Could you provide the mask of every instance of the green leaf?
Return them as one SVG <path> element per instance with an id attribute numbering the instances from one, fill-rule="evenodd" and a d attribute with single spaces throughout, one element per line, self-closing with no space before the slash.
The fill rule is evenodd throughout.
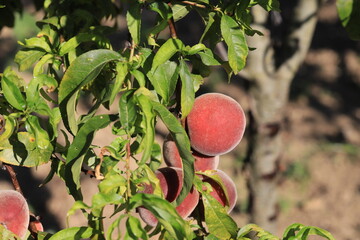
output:
<path id="1" fill-rule="evenodd" d="M 169 38 L 161 47 L 160 47 L 153 60 L 152 69 L 154 70 L 160 65 L 171 59 L 170 58 L 177 52 L 182 51 L 182 50 L 184 47 L 184 45 L 182 41 L 178 39 Z"/>
<path id="2" fill-rule="evenodd" d="M 237 232 L 237 225 L 235 221 L 227 214 L 224 208 L 216 199 L 206 192 L 202 192 L 202 198 L 204 206 L 205 216 L 205 221 L 210 233 L 221 239 L 231 239 L 229 238 L 235 239 Z"/>
<path id="3" fill-rule="evenodd" d="M 44 71 L 44 65 L 49 62 L 53 62 L 54 60 L 54 55 L 50 54 L 47 54 L 41 58 L 35 66 L 33 71 L 33 75 L 36 76 L 37 76 L 43 73 Z"/>
<path id="4" fill-rule="evenodd" d="M 18 51 L 15 57 L 14 61 L 19 65 L 19 69 L 20 71 L 24 71 L 28 69 L 44 55 L 46 54 L 46 52 L 37 50 L 28 49 L 25 49 Z"/>
<path id="5" fill-rule="evenodd" d="M 204 239 L 205 240 L 221 240 L 219 238 L 212 234 L 207 235 Z M 239 240 L 238 238 L 237 240 Z"/>
<path id="6" fill-rule="evenodd" d="M 129 204 L 132 209 L 142 206 L 149 210 L 157 218 L 159 222 L 170 235 L 175 239 L 192 239 L 195 237 L 193 231 L 185 220 L 180 217 L 176 210 L 174 206 L 172 205 L 166 200 L 158 196 L 151 194 L 138 193 L 130 198 Z"/>
<path id="7" fill-rule="evenodd" d="M 110 105 L 112 104 L 115 99 L 116 96 L 120 91 L 125 81 L 128 74 L 128 64 L 123 62 L 118 62 L 116 66 L 116 70 L 117 72 L 114 85 L 111 92 L 110 97 Z"/>
<path id="8" fill-rule="evenodd" d="M 199 52 L 204 50 L 208 48 L 203 44 L 201 43 L 199 43 L 195 45 L 190 48 L 188 52 L 189 55 L 193 55 L 199 53 Z"/>
<path id="9" fill-rule="evenodd" d="M 253 224 L 248 224 L 239 229 L 239 230 L 237 234 L 237 238 L 235 239 L 239 239 L 250 240 L 249 236 L 249 233 L 251 233 L 250 237 L 251 236 L 255 236 L 262 240 L 268 240 L 266 239 L 276 240 L 280 240 L 279 238 L 273 235 L 269 232 L 263 229 L 257 225 Z"/>
<path id="10" fill-rule="evenodd" d="M 41 37 L 36 37 L 28 39 L 25 39 L 25 46 L 29 48 L 34 48 L 43 49 L 45 52 L 50 53 L 52 52 L 51 48 L 46 40 L 47 39 L 43 36 Z"/>
<path id="11" fill-rule="evenodd" d="M 172 8 L 173 16 L 175 22 L 181 19 L 186 16 L 189 12 L 188 6 L 187 5 L 175 4 L 170 8 Z"/>
<path id="12" fill-rule="evenodd" d="M 25 125 L 28 132 L 33 134 L 35 137 L 35 142 L 38 148 L 41 149 L 47 149 L 48 147 L 52 147 L 50 143 L 49 136 L 47 132 L 40 126 L 39 118 L 35 116 L 31 115 L 26 119 Z"/>
<path id="13" fill-rule="evenodd" d="M 203 42 L 204 40 L 208 40 L 210 48 L 213 49 L 214 49 L 217 43 L 221 40 L 220 27 L 220 23 L 221 19 L 219 15 L 213 12 L 211 12 L 207 14 L 205 19 L 206 25 L 205 29 L 200 39 L 200 42 Z"/>
<path id="14" fill-rule="evenodd" d="M 119 237 L 121 233 L 119 227 L 121 220 L 128 216 L 127 214 L 122 214 L 124 215 L 120 215 L 120 217 L 119 217 L 111 223 L 107 230 L 106 235 L 106 239 L 121 239 Z M 118 237 L 116 238 L 113 237 L 112 235 L 115 229 L 118 230 Z"/>
<path id="15" fill-rule="evenodd" d="M 24 79 L 17 75 L 19 74 L 13 70 L 12 67 L 9 66 L 4 70 L 3 75 L 4 76 L 10 81 L 14 83 L 18 88 L 22 88 L 22 87 L 26 86 Z"/>
<path id="16" fill-rule="evenodd" d="M 13 233 L 13 232 L 9 230 L 2 224 L 0 224 L 0 239 L 5 240 L 18 240 L 19 238 L 18 236 Z"/>
<path id="17" fill-rule="evenodd" d="M 160 145 L 158 143 L 154 142 L 152 149 L 151 157 L 151 161 L 149 165 L 150 168 L 154 171 L 159 168 L 163 160 L 162 159 L 162 151 Z"/>
<path id="18" fill-rule="evenodd" d="M 36 76 L 31 80 L 26 89 L 26 99 L 28 106 L 31 110 L 36 111 L 38 110 L 37 107 L 42 104 L 46 104 L 45 100 L 41 97 L 40 93 L 42 88 L 45 87 L 47 88 L 47 92 L 52 92 L 57 88 L 58 84 L 56 80 L 52 77 L 48 75 L 44 74 L 41 74 Z M 49 106 L 47 109 L 49 109 L 50 110 Z"/>
<path id="19" fill-rule="evenodd" d="M 131 238 L 132 239 L 144 239 L 144 240 L 148 239 L 148 236 L 145 230 L 141 225 L 141 223 L 139 219 L 130 215 L 129 216 L 126 222 L 126 231 Z"/>
<path id="20" fill-rule="evenodd" d="M 230 66 L 236 75 L 245 65 L 248 52 L 248 47 L 246 41 L 244 32 L 235 20 L 229 16 L 223 15 L 221 19 L 221 32 L 224 39 L 228 47 L 228 57 Z"/>
<path id="21" fill-rule="evenodd" d="M 53 149 L 52 145 L 49 145 L 47 148 L 43 149 L 38 148 L 35 140 L 35 136 L 27 132 L 18 132 L 16 139 L 16 136 L 0 143 L 0 161 L 14 165 L 19 166 L 29 167 L 33 167 L 49 162 Z"/>
<path id="22" fill-rule="evenodd" d="M 10 115 L 9 116 L 3 115 L 4 121 L 5 121 L 5 125 L 6 126 L 2 125 L 3 129 L 1 130 L 5 129 L 0 135 L 0 143 L 4 142 L 10 138 L 14 131 L 17 124 L 16 119 Z M 1 146 L 0 144 L 0 148 L 1 150 Z M 3 121 L 2 124 L 4 124 Z"/>
<path id="23" fill-rule="evenodd" d="M 265 10 L 269 11 L 273 10 L 278 11 L 280 11 L 280 4 L 278 0 L 253 0 L 253 4 L 257 4 L 256 3 L 263 7 Z"/>
<path id="24" fill-rule="evenodd" d="M 138 83 L 140 87 L 145 87 L 146 81 L 146 79 L 144 73 L 136 69 L 132 69 L 134 70 L 131 70 L 131 74 L 134 76 Z"/>
<path id="25" fill-rule="evenodd" d="M 119 115 L 121 126 L 128 132 L 130 132 L 131 127 L 132 128 L 137 117 L 137 107 L 135 101 L 133 97 L 134 90 L 128 90 L 122 94 L 119 101 Z"/>
<path id="26" fill-rule="evenodd" d="M 74 214 L 78 210 L 83 210 L 90 209 L 90 206 L 89 206 L 82 201 L 78 200 L 79 201 L 75 201 L 71 208 L 69 209 L 67 213 L 67 217 L 69 217 Z"/>
<path id="27" fill-rule="evenodd" d="M 340 20 L 342 24 L 345 28 L 349 35 L 351 39 L 356 40 L 360 40 L 360 31 L 359 27 L 360 19 L 360 0 L 337 0 L 336 3 L 339 16 Z"/>
<path id="28" fill-rule="evenodd" d="M 284 240 L 299 239 L 308 239 L 309 234 L 310 235 L 317 235 L 329 240 L 335 240 L 335 238 L 327 231 L 323 229 L 317 227 L 309 226 L 304 226 L 303 224 L 295 223 L 291 225 L 284 231 L 283 238 Z"/>
<path id="29" fill-rule="evenodd" d="M 92 198 L 92 208 L 95 209 L 101 209 L 106 206 L 112 204 L 123 204 L 125 201 L 125 199 L 120 195 L 114 192 L 112 193 L 96 193 Z"/>
<path id="30" fill-rule="evenodd" d="M 178 76 L 178 71 L 177 64 L 174 62 L 170 61 L 166 61 L 166 62 L 160 65 L 155 69 L 154 69 L 147 74 L 148 77 L 156 92 L 161 96 L 164 101 L 165 106 L 168 102 L 169 104 L 170 99 L 174 92 L 176 87 Z"/>
<path id="31" fill-rule="evenodd" d="M 11 105 L 18 110 L 25 110 L 26 106 L 26 102 L 20 90 L 17 85 L 4 76 L 2 76 L 1 81 L 1 85 L 3 93 L 5 98 L 10 104 Z"/>
<path id="32" fill-rule="evenodd" d="M 182 113 L 181 118 L 185 120 L 186 117 L 190 112 L 193 106 L 195 97 L 194 83 L 192 77 L 191 73 L 186 63 L 182 58 L 180 61 L 179 69 L 179 73 L 181 81 L 181 115 Z"/>
<path id="33" fill-rule="evenodd" d="M 99 184 L 99 189 L 101 193 L 109 194 L 110 193 L 117 190 L 119 188 L 127 186 L 127 181 L 125 177 L 116 172 L 116 171 L 113 170 L 106 174 L 104 180 L 102 180 Z"/>
<path id="34" fill-rule="evenodd" d="M 144 164 L 145 165 L 140 166 L 141 170 L 146 174 L 146 180 L 148 180 L 149 181 L 151 186 L 152 186 L 153 191 L 152 194 L 154 194 L 158 196 L 164 197 L 164 195 L 160 185 L 160 182 L 156 175 L 152 169 L 150 169 L 148 165 Z"/>
<path id="35" fill-rule="evenodd" d="M 58 232 L 57 232 L 48 239 L 51 240 L 66 240 L 83 239 L 90 238 L 92 235 L 97 234 L 98 234 L 98 231 L 92 228 L 88 227 L 72 227 L 70 228 L 64 229 Z"/>
<path id="36" fill-rule="evenodd" d="M 131 36 L 135 44 L 137 45 L 140 43 L 141 35 L 141 5 L 136 1 L 131 1 L 130 4 L 126 17 L 128 28 Z"/>
<path id="37" fill-rule="evenodd" d="M 143 117 L 145 121 L 144 131 L 144 135 L 141 142 L 139 147 L 143 152 L 142 151 L 142 156 L 139 164 L 141 165 L 146 163 L 151 157 L 152 152 L 152 148 L 155 138 L 155 115 L 153 111 L 153 107 L 148 97 L 142 94 L 138 94 L 140 95 L 136 95 L 136 98 L 140 108 L 143 114 Z"/>
<path id="38" fill-rule="evenodd" d="M 204 52 L 200 52 L 198 53 L 203 63 L 208 66 L 212 66 L 221 65 L 221 63 L 214 57 L 213 52 L 209 49 L 205 49 Z"/>
<path id="39" fill-rule="evenodd" d="M 68 187 L 70 192 L 76 200 L 80 200 L 83 198 L 79 192 L 80 188 L 80 176 L 83 159 L 84 155 L 88 150 L 92 142 L 94 135 L 96 131 L 105 127 L 109 125 L 111 122 L 116 120 L 116 117 L 113 115 L 99 115 L 89 119 L 89 120 L 82 125 L 69 148 L 67 153 L 66 160 L 65 177 L 66 175 L 66 184 Z"/>
<path id="40" fill-rule="evenodd" d="M 92 33 L 79 33 L 79 34 L 74 37 L 73 37 L 66 42 L 60 46 L 59 53 L 60 56 L 63 56 L 78 47 L 81 43 L 93 41 L 93 42 L 97 43 L 98 46 L 102 48 L 111 49 L 111 45 L 108 39 L 100 35 Z"/>
<path id="41" fill-rule="evenodd" d="M 173 15 L 172 11 L 170 7 L 167 3 L 163 2 L 154 2 L 149 5 L 149 9 L 156 12 L 160 15 L 162 19 L 166 20 L 170 19 Z"/>
<path id="42" fill-rule="evenodd" d="M 152 102 L 155 113 L 159 116 L 170 132 L 173 140 L 174 140 L 179 151 L 179 153 L 182 159 L 184 175 L 183 183 L 183 187 L 178 198 L 176 200 L 177 206 L 181 203 L 190 191 L 193 185 L 194 177 L 195 176 L 194 171 L 194 158 L 191 153 L 190 148 L 190 142 L 186 133 L 186 132 L 179 122 L 178 119 L 161 104 L 156 102 Z"/>
<path id="43" fill-rule="evenodd" d="M 101 49 L 99 50 L 94 50 L 87 52 L 75 59 L 65 73 L 59 87 L 59 104 L 61 113 L 63 118 L 64 124 L 68 130 L 73 132 L 73 134 L 76 134 L 76 128 L 71 129 L 69 123 L 72 123 L 72 125 L 76 125 L 75 112 L 76 97 L 78 92 L 80 88 L 91 81 L 96 78 L 104 66 L 108 63 L 112 61 L 120 60 L 122 58 L 120 54 L 114 51 L 110 50 Z"/>

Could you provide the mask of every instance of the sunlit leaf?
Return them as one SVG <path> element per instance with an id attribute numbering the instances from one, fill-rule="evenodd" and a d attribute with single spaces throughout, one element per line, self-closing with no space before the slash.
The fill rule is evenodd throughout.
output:
<path id="1" fill-rule="evenodd" d="M 244 32 L 239 25 L 234 19 L 227 15 L 223 15 L 221 19 L 221 32 L 224 39 L 228 47 L 228 58 L 231 69 L 232 68 L 233 72 L 237 74 L 240 70 L 244 68 L 246 60 L 248 53 L 248 47 L 246 41 Z"/>
<path id="2" fill-rule="evenodd" d="M 151 194 L 138 193 L 130 198 L 129 204 L 132 209 L 142 206 L 149 210 L 157 218 L 159 222 L 172 237 L 176 239 L 193 239 L 194 234 L 187 222 L 180 217 L 176 210 L 174 206 L 172 205 L 166 200 L 158 196 Z"/>
<path id="3" fill-rule="evenodd" d="M 181 19 L 186 16 L 189 12 L 188 6 L 187 5 L 175 4 L 172 7 L 172 9 L 174 21 L 177 21 Z"/>
<path id="4" fill-rule="evenodd" d="M 163 45 L 162 45 L 156 54 L 153 60 L 152 67 L 153 70 L 157 68 L 160 65 L 171 59 L 170 58 L 175 54 L 175 53 L 181 51 L 184 47 L 184 45 L 182 41 L 178 39 L 169 38 Z"/>
<path id="5" fill-rule="evenodd" d="M 18 51 L 17 54 L 16 53 L 14 61 L 19 65 L 19 69 L 20 71 L 24 71 L 28 69 L 44 55 L 46 54 L 46 52 L 37 50 L 28 49 L 25 49 Z"/>
<path id="6" fill-rule="evenodd" d="M 57 232 L 48 239 L 51 240 L 65 240 L 84 239 L 89 238 L 93 235 L 98 233 L 98 231 L 92 228 L 88 227 L 70 227 L 72 228 L 67 228 L 59 231 Z"/>
<path id="7" fill-rule="evenodd" d="M 183 183 L 183 187 L 178 198 L 176 199 L 176 203 L 179 205 L 190 191 L 192 187 L 194 178 L 194 158 L 191 153 L 190 148 L 190 142 L 184 129 L 181 125 L 178 119 L 162 105 L 153 101 L 154 112 L 159 116 L 170 132 L 171 135 L 174 140 L 179 151 L 179 153 L 182 159 L 184 175 Z"/>
<path id="8" fill-rule="evenodd" d="M 337 8 L 342 25 L 344 26 L 350 37 L 354 40 L 360 40 L 360 31 L 359 27 L 360 17 L 360 1 L 358 0 L 337 0 L 336 2 Z"/>
<path id="9" fill-rule="evenodd" d="M 66 185 L 68 186 L 69 190 L 76 200 L 81 200 L 81 196 L 79 192 L 80 188 L 80 176 L 83 159 L 85 153 L 86 153 L 92 142 L 92 140 L 96 131 L 109 125 L 111 122 L 116 120 L 116 117 L 113 115 L 98 115 L 90 119 L 82 125 L 69 148 L 67 153 L 66 160 L 66 173 L 65 171 L 66 179 Z"/>
<path id="10" fill-rule="evenodd" d="M 133 125 L 137 117 L 137 108 L 135 100 L 133 96 L 133 90 L 128 90 L 121 95 L 119 102 L 119 116 L 121 125 L 125 130 L 129 132 Z"/>
<path id="11" fill-rule="evenodd" d="M 76 96 L 79 89 L 83 86 L 91 81 L 96 78 L 104 66 L 108 63 L 112 61 L 120 60 L 122 58 L 120 54 L 114 51 L 110 50 L 101 49 L 99 50 L 94 50 L 87 52 L 75 59 L 65 73 L 59 87 L 59 101 L 60 109 L 63 119 L 64 123 L 68 130 L 77 130 L 76 128 L 70 129 L 70 122 L 76 125 L 75 114 L 75 108 Z M 73 132 L 74 135 L 77 132 Z"/>
<path id="12" fill-rule="evenodd" d="M 145 121 L 145 127 L 144 131 L 145 133 L 139 147 L 142 151 L 142 156 L 139 164 L 143 164 L 149 160 L 150 160 L 152 151 L 152 147 L 155 139 L 155 115 L 153 111 L 153 107 L 149 98 L 148 98 L 144 95 L 141 94 L 136 96 L 139 106 L 143 114 L 143 117 Z"/>
<path id="13" fill-rule="evenodd" d="M 144 240 L 148 239 L 148 236 L 144 228 L 143 228 L 139 219 L 135 217 L 131 216 L 129 216 L 126 222 L 126 227 L 127 231 L 126 231 L 131 239 L 144 239 Z"/>
<path id="14" fill-rule="evenodd" d="M 19 110 L 24 110 L 26 107 L 26 102 L 20 90 L 17 85 L 4 76 L 2 76 L 1 81 L 1 85 L 2 91 L 6 100 L 15 108 Z"/>
<path id="15" fill-rule="evenodd" d="M 0 143 L 0 161 L 14 165 L 28 167 L 34 167 L 48 162 L 52 153 L 53 149 L 52 144 L 43 149 L 38 148 L 35 140 L 35 136 L 27 132 L 17 132 L 17 138 L 14 137 L 11 141 L 7 140 Z"/>
<path id="16" fill-rule="evenodd" d="M 181 86 L 181 114 L 182 119 L 186 118 L 186 117 L 190 112 L 193 106 L 195 97 L 194 84 L 191 73 L 186 63 L 182 58 L 180 61 L 179 70 L 179 74 L 181 81 L 182 85 Z"/>
<path id="17" fill-rule="evenodd" d="M 178 77 L 178 71 L 177 64 L 174 62 L 170 61 L 166 61 L 166 62 L 160 65 L 155 69 L 149 72 L 147 76 L 154 87 L 157 93 L 163 98 L 164 102 L 164 105 L 168 103 L 175 90 Z"/>
<path id="18" fill-rule="evenodd" d="M 202 194 L 202 198 L 204 206 L 205 216 L 205 221 L 210 233 L 214 234 L 217 237 L 221 239 L 228 239 L 233 238 L 234 240 L 237 233 L 237 225 L 235 221 L 229 216 L 224 208 L 216 199 L 212 197 L 209 193 L 203 192 Z"/>
<path id="19" fill-rule="evenodd" d="M 73 37 L 66 42 L 60 46 L 59 55 L 62 56 L 68 53 L 78 47 L 81 43 L 86 42 L 92 41 L 96 43 L 97 43 L 98 46 L 102 48 L 111 49 L 111 45 L 109 41 L 109 40 L 104 37 L 97 34 L 91 33 L 79 33 L 79 34 Z"/>
<path id="20" fill-rule="evenodd" d="M 130 4 L 128 11 L 126 15 L 126 18 L 129 31 L 134 42 L 137 46 L 140 42 L 141 34 L 140 35 L 141 23 L 141 5 L 136 1 L 132 1 Z"/>

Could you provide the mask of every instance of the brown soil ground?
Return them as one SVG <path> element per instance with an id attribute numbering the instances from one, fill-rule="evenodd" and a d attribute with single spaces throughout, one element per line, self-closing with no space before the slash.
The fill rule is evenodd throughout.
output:
<path id="1" fill-rule="evenodd" d="M 344 240 L 360 239 L 360 84 L 360 44 L 349 40 L 339 23 L 334 2 L 330 0 L 319 12 L 319 22 L 311 49 L 292 85 L 291 99 L 286 109 L 286 127 L 283 135 L 285 144 L 283 157 L 284 177 L 279 189 L 279 200 L 281 208 L 277 235 L 280 236 L 286 227 L 294 222 L 321 227 L 330 231 L 336 239 Z M 62 181 L 56 177 L 49 183 L 41 188 L 37 187 L 47 175 L 49 165 L 30 170 L 17 168 L 20 181 L 30 185 L 24 191 L 34 212 L 42 216 L 46 231 L 54 231 L 66 227 L 66 214 L 73 202 L 66 192 Z M 232 176 L 236 181 L 239 193 L 238 205 L 232 214 L 240 226 L 249 222 L 245 211 L 247 203 L 247 189 L 241 170 L 246 144 L 246 139 L 233 153 L 223 156 L 219 167 Z M 246 108 L 247 96 L 243 89 L 233 82 L 229 85 L 221 82 L 216 84 L 216 91 L 225 93 L 240 101 Z M 14 46 L 10 33 L 1 32 L 0 57 L 4 58 Z M 86 203 L 90 201 L 90 196 L 96 192 L 97 181 L 84 175 L 83 182 Z M 69 226 L 79 226 L 87 222 L 79 212 L 69 218 Z M 11 187 L 5 172 L 0 172 L 0 189 Z M 102 145 L 108 142 L 106 131 L 96 141 Z M 157 140 L 162 141 L 164 131 L 160 125 Z M 3 67 L 3 60 L 0 66 Z"/>

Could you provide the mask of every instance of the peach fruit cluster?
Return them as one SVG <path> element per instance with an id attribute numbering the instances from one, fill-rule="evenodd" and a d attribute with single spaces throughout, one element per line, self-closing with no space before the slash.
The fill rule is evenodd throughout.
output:
<path id="1" fill-rule="evenodd" d="M 190 141 L 192 153 L 195 160 L 194 167 L 196 172 L 203 182 L 209 183 L 212 188 L 210 194 L 225 207 L 226 206 L 229 212 L 233 209 L 236 203 L 237 197 L 236 187 L 234 181 L 224 172 L 218 169 L 220 156 L 231 151 L 238 145 L 242 138 L 245 130 L 246 122 L 245 114 L 239 103 L 230 97 L 223 94 L 215 93 L 207 93 L 196 98 L 192 110 L 186 119 L 186 128 Z M 164 141 L 163 148 L 163 156 L 167 167 L 158 169 L 155 173 L 160 182 L 160 186 L 164 195 L 165 199 L 171 202 L 175 201 L 179 195 L 182 188 L 183 169 L 182 160 L 175 142 L 169 137 Z M 201 200 L 201 194 L 193 187 L 182 203 L 175 208 L 181 217 L 186 218 L 190 215 L 199 204 Z M 158 222 L 155 216 L 147 209 L 141 207 L 137 210 L 145 223 L 151 226 L 156 226 Z M 210 174 L 215 174 L 221 179 L 222 184 L 207 176 L 200 173 L 211 169 Z M 146 185 L 144 193 L 153 193 L 152 186 Z"/>

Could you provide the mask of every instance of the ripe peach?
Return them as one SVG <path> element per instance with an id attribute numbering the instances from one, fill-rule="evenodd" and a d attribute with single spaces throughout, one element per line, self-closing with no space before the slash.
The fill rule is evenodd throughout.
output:
<path id="1" fill-rule="evenodd" d="M 23 238 L 27 231 L 29 223 L 29 209 L 27 203 L 25 199 L 19 192 L 12 190 L 0 190 L 0 224 L 4 225 L 7 229 L 11 231 L 21 238 Z"/>
<path id="2" fill-rule="evenodd" d="M 224 172 L 220 170 L 217 170 L 217 171 L 213 173 L 219 176 L 226 191 L 228 196 L 228 200 L 226 197 L 225 191 L 224 190 L 219 183 L 214 180 L 214 179 L 204 176 L 203 178 L 203 182 L 207 182 L 208 183 L 212 186 L 212 190 L 210 193 L 211 197 L 212 196 L 219 202 L 224 206 L 228 206 L 228 213 L 231 212 L 235 205 L 236 204 L 237 196 L 236 186 L 233 180 Z"/>
<path id="3" fill-rule="evenodd" d="M 246 122 L 245 114 L 240 104 L 230 97 L 219 93 L 207 93 L 196 98 L 192 109 L 186 120 L 186 125 L 192 148 L 205 155 L 210 156 L 222 155 L 234 149 L 238 145 L 242 138 L 245 130 Z"/>
<path id="4" fill-rule="evenodd" d="M 183 174 L 182 169 L 178 168 L 171 167 L 159 168 L 155 173 L 160 182 L 160 186 L 166 200 L 172 203 L 178 197 L 182 188 L 182 180 Z M 184 218 L 188 217 L 198 204 L 199 197 L 199 193 L 193 187 L 190 192 L 185 198 L 181 204 L 176 207 L 176 209 L 179 215 Z M 153 227 L 157 225 L 158 221 L 154 215 L 150 211 L 143 207 L 139 207 L 138 210 L 140 216 L 145 223 Z M 144 193 L 153 193 L 152 185 L 146 185 L 145 188 Z"/>
<path id="5" fill-rule="evenodd" d="M 167 165 L 167 166 L 174 167 L 182 168 L 182 161 L 177 147 L 174 141 L 170 139 L 166 139 L 164 142 L 163 147 L 163 152 L 164 160 Z M 195 151 L 193 151 L 192 154 L 195 159 L 194 165 L 195 171 L 216 170 L 219 164 L 219 156 L 206 156 L 202 154 Z"/>

